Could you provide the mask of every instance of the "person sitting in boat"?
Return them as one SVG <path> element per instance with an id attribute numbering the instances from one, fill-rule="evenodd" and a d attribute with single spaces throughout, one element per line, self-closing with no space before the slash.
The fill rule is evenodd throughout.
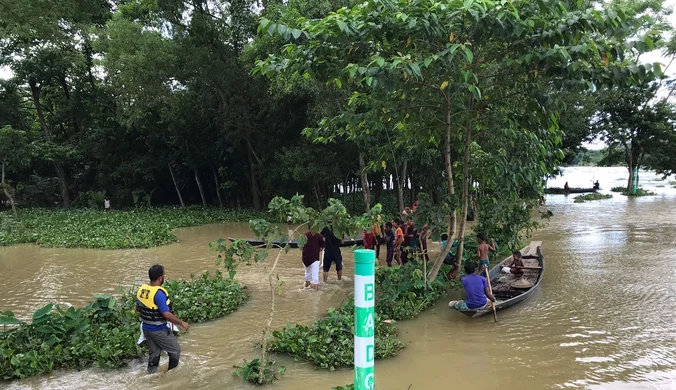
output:
<path id="1" fill-rule="evenodd" d="M 569 193 L 570 192 L 570 188 L 568 182 L 566 182 L 564 186 L 564 191 L 565 193 Z"/>
<path id="2" fill-rule="evenodd" d="M 524 274 L 524 264 L 522 259 L 522 255 L 520 251 L 514 251 L 513 254 L 513 260 L 510 266 L 510 273 L 515 275 L 521 278 Z"/>
<path id="3" fill-rule="evenodd" d="M 472 262 L 466 262 L 464 268 L 467 275 L 462 278 L 462 283 L 466 292 L 466 299 L 463 301 L 453 301 L 449 302 L 449 307 L 458 310 L 469 310 L 480 309 L 486 307 L 488 303 L 488 300 L 495 303 L 495 298 L 491 293 L 486 278 L 475 273 L 476 267 Z"/>
<path id="4" fill-rule="evenodd" d="M 598 180 L 597 179 L 594 183 L 593 188 L 595 190 L 599 190 L 600 188 L 600 184 Z"/>

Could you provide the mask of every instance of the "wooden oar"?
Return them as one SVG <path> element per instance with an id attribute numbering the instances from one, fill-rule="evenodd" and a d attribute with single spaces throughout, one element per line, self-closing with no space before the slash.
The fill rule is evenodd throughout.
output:
<path id="1" fill-rule="evenodd" d="M 489 289 L 490 294 L 493 295 L 492 289 L 489 272 L 488 267 L 487 268 L 486 266 L 485 271 L 487 278 Z M 493 311 L 494 321 L 496 322 L 498 321 L 497 316 L 495 304 L 495 302 L 491 301 Z"/>

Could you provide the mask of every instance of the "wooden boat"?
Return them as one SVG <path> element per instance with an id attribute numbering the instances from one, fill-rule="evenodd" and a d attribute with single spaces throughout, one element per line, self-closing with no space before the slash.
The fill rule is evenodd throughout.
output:
<path id="1" fill-rule="evenodd" d="M 545 191 L 546 194 L 573 194 L 588 193 L 597 192 L 598 188 L 578 188 L 580 187 L 573 188 L 569 188 L 568 192 L 564 188 L 558 187 L 552 187 L 550 188 L 546 188 Z"/>
<path id="2" fill-rule="evenodd" d="M 513 306 L 526 300 L 532 295 L 540 283 L 544 275 L 545 267 L 544 257 L 541 249 L 542 241 L 533 241 L 525 248 L 521 250 L 523 262 L 525 267 L 529 267 L 532 269 L 525 269 L 523 278 L 532 283 L 532 287 L 526 289 L 518 288 L 514 288 L 510 285 L 518 279 L 515 275 L 509 274 L 501 273 L 501 268 L 512 262 L 512 256 L 510 256 L 489 270 L 493 292 L 496 299 L 496 310 L 501 310 Z M 490 304 L 483 308 L 468 310 L 457 310 L 470 317 L 475 318 L 492 313 L 492 308 Z"/>
<path id="3" fill-rule="evenodd" d="M 344 240 L 343 244 L 339 245 L 342 247 L 359 246 L 363 245 L 363 238 L 355 239 L 349 238 Z M 247 242 L 253 246 L 264 246 L 265 242 L 260 239 L 255 239 L 247 238 L 242 240 Z M 292 248 L 298 248 L 298 244 L 297 240 L 290 240 L 289 245 Z M 273 247 L 281 248 L 283 246 L 279 240 L 273 240 Z M 227 238 L 232 242 L 238 239 L 229 237 Z"/>

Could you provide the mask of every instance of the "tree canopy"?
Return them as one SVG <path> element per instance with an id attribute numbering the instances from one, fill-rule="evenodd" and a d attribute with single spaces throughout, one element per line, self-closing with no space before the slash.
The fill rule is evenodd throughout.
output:
<path id="1" fill-rule="evenodd" d="M 350 207 L 369 210 L 390 189 L 397 199 L 386 212 L 397 213 L 425 192 L 432 203 L 449 214 L 448 233 L 464 238 L 466 216 L 475 198 L 483 230 L 514 246 L 520 233 L 535 227 L 528 214 L 543 194 L 544 179 L 575 154 L 594 129 L 612 144 L 611 130 L 628 127 L 614 120 L 602 126 L 603 111 L 610 116 L 613 91 L 639 91 L 662 77 L 662 65 L 640 62 L 642 52 L 676 47 L 664 37 L 671 27 L 665 20 L 669 11 L 660 1 L 599 3 L 588 1 L 464 0 L 272 1 L 150 0 L 30 2 L 24 0 L 0 3 L 0 65 L 11 67 L 14 77 L 0 85 L 0 125 L 23 133 L 27 147 L 16 150 L 24 154 L 6 173 L 15 198 L 24 205 L 87 205 L 105 193 L 116 205 L 193 204 L 261 208 L 277 195 L 289 198 L 299 192 L 314 208 L 324 208 L 329 198 L 360 199 Z M 653 155 L 669 147 L 672 135 L 664 125 Z M 651 121 L 668 116 L 672 106 L 647 105 L 660 111 Z M 671 173 L 668 163 L 649 165 Z"/>

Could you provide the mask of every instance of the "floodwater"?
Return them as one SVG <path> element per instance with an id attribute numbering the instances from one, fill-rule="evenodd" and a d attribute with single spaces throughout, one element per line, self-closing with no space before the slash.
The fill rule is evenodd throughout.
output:
<path id="1" fill-rule="evenodd" d="M 676 266 L 676 190 L 653 174 L 641 173 L 641 186 L 657 192 L 658 196 L 630 199 L 616 194 L 613 199 L 575 204 L 572 196 L 548 195 L 546 205 L 555 215 L 532 238 L 543 241 L 547 270 L 542 284 L 529 301 L 500 313 L 497 325 L 490 316 L 472 320 L 446 308 L 446 298 L 417 319 L 396 324 L 407 347 L 396 357 L 376 362 L 376 388 L 389 390 L 484 389 L 676 389 Z M 146 250 L 104 251 L 68 249 L 44 249 L 29 245 L 0 248 L 0 311 L 11 310 L 24 317 L 47 302 L 81 305 L 91 300 L 93 293 L 114 293 L 118 286 L 130 287 L 145 279 L 148 266 L 158 262 L 166 266 L 168 278 L 185 278 L 205 270 L 215 270 L 214 256 L 208 253 L 208 242 L 223 236 L 251 236 L 244 224 L 227 224 L 179 230 L 180 243 Z M 237 277 L 250 288 L 251 300 L 232 315 L 210 323 L 197 325 L 179 339 L 183 349 L 181 364 L 174 372 L 146 377 L 143 362 L 134 362 L 127 368 L 111 370 L 58 371 L 48 375 L 0 385 L 10 389 L 194 389 L 253 389 L 232 375 L 232 365 L 256 356 L 255 346 L 269 312 L 268 265 L 242 266 Z M 332 279 L 317 293 L 302 289 L 303 272 L 298 251 L 282 255 L 278 269 L 280 279 L 286 281 L 278 298 L 274 329 L 288 322 L 308 324 L 349 297 L 353 269 L 350 255 L 344 252 L 346 263 L 344 282 Z M 326 389 L 351 382 L 352 370 L 344 369 L 331 373 L 280 355 L 277 360 L 287 367 L 287 374 L 269 389 Z M 627 171 L 622 168 L 568 168 L 564 177 L 549 181 L 549 186 L 588 186 L 595 179 L 600 181 L 603 191 L 626 183 Z"/>

